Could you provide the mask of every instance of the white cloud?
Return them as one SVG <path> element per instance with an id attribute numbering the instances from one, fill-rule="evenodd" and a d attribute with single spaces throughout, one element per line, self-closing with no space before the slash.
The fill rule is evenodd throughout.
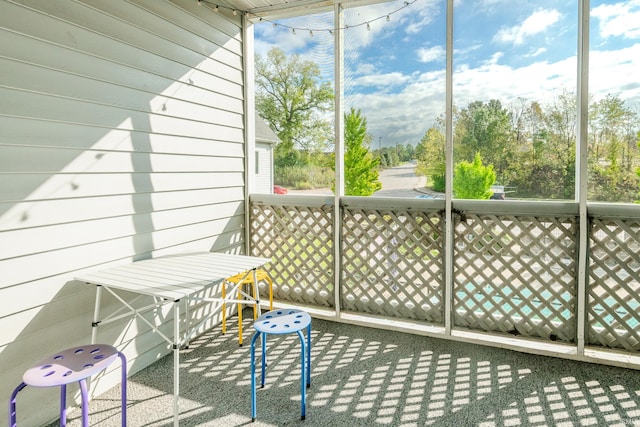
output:
<path id="1" fill-rule="evenodd" d="M 402 85 L 406 83 L 410 80 L 410 76 L 405 75 L 399 72 L 390 72 L 392 73 L 378 74 L 372 74 L 366 75 L 353 79 L 353 84 L 360 86 L 371 87 L 377 87 L 386 90 L 394 86 Z"/>
<path id="2" fill-rule="evenodd" d="M 607 94 L 617 94 L 620 98 L 637 107 L 640 107 L 640 82 L 637 77 L 640 71 L 640 42 L 630 47 L 614 51 L 590 51 L 590 70 L 589 91 L 597 97 L 602 97 Z"/>
<path id="3" fill-rule="evenodd" d="M 288 55 L 298 54 L 304 60 L 314 61 L 320 67 L 322 78 L 332 80 L 334 69 L 333 37 L 327 30 L 333 28 L 333 16 L 331 12 L 315 15 L 311 15 L 279 21 L 276 26 L 268 22 L 255 24 L 255 37 L 254 52 L 264 57 L 271 48 L 279 48 Z M 310 30 L 315 30 L 311 36 Z M 292 27 L 296 29 L 294 34 Z"/>
<path id="4" fill-rule="evenodd" d="M 423 63 L 437 62 L 441 61 L 444 62 L 446 54 L 446 52 L 443 46 L 434 46 L 427 48 L 419 48 L 417 52 L 418 60 Z"/>
<path id="5" fill-rule="evenodd" d="M 631 39 L 640 37 L 640 0 L 632 0 L 615 4 L 601 5 L 594 8 L 591 13 L 591 17 L 599 19 L 599 23 L 600 35 L 603 37 L 620 36 Z"/>
<path id="6" fill-rule="evenodd" d="M 360 108 L 367 119 L 369 132 L 376 137 L 382 136 L 383 145 L 392 143 L 413 144 L 418 143 L 427 129 L 433 125 L 436 118 L 444 114 L 445 106 L 445 69 L 412 76 L 403 76 L 406 85 L 396 92 L 390 91 L 349 95 L 345 101 L 348 106 Z M 544 102 L 549 100 L 562 89 L 574 90 L 576 85 L 576 58 L 572 57 L 555 63 L 541 62 L 518 68 L 497 64 L 500 52 L 480 67 L 472 68 L 465 64 L 456 67 L 453 76 L 454 104 L 464 108 L 469 102 L 480 100 L 499 99 L 506 105 L 517 97 Z M 370 76 L 374 81 L 377 76 Z"/>
<path id="7" fill-rule="evenodd" d="M 521 25 L 517 25 L 509 28 L 504 28 L 499 31 L 494 38 L 494 40 L 505 43 L 512 43 L 515 45 L 519 45 L 523 44 L 526 38 L 546 31 L 547 29 L 560 20 L 561 14 L 556 10 L 543 9 L 536 11 L 531 15 L 525 19 Z"/>
<path id="8" fill-rule="evenodd" d="M 490 65 L 494 65 L 497 64 L 500 59 L 501 58 L 505 55 L 504 54 L 503 52 L 495 52 L 486 62 L 486 64 Z"/>
<path id="9" fill-rule="evenodd" d="M 540 47 L 542 48 L 539 48 L 527 55 L 525 56 L 532 57 L 536 57 L 541 55 L 547 52 L 547 50 L 548 49 Z"/>

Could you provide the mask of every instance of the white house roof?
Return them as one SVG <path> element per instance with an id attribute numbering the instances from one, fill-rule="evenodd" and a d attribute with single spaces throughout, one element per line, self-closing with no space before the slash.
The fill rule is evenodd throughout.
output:
<path id="1" fill-rule="evenodd" d="M 281 141 L 278 137 L 262 118 L 256 115 L 255 124 L 255 136 L 257 142 L 267 143 L 271 143 L 275 144 Z"/>

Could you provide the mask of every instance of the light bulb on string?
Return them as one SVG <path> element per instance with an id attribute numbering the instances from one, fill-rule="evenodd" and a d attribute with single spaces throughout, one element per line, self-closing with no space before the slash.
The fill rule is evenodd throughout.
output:
<path id="1" fill-rule="evenodd" d="M 370 23 L 384 18 L 389 23 L 392 15 L 409 6 L 417 2 L 417 0 L 405 0 L 402 6 L 397 9 L 369 21 L 362 22 L 352 25 L 345 25 L 344 27 L 336 28 L 319 29 L 319 31 L 328 31 L 329 34 L 333 35 L 335 30 L 347 30 L 353 27 L 366 26 L 367 30 L 371 32 L 371 27 Z M 252 16 L 259 19 L 260 22 L 266 21 L 272 23 L 273 29 L 282 24 L 275 22 L 261 17 L 247 10 L 248 11 L 239 11 L 248 16 Z M 291 28 L 292 34 L 297 35 L 296 30 L 305 31 L 309 31 L 309 36 L 313 38 L 313 29 L 300 27 L 291 27 L 287 25 L 282 25 L 286 28 Z M 238 10 L 223 6 L 223 8 L 231 10 L 235 16 L 238 12 Z M 206 0 L 195 0 L 198 2 L 209 2 Z M 215 10 L 217 11 L 219 6 L 217 4 Z"/>

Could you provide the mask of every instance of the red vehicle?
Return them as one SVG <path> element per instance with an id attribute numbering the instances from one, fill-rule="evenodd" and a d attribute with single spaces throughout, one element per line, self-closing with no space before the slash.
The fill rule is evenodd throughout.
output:
<path id="1" fill-rule="evenodd" d="M 287 188 L 278 185 L 274 185 L 273 192 L 275 194 L 287 194 L 288 192 Z"/>

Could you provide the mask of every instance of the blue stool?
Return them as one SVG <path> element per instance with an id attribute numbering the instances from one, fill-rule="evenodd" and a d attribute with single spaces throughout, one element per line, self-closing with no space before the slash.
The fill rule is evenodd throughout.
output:
<path id="1" fill-rule="evenodd" d="M 75 382 L 79 382 L 82 398 L 82 427 L 88 427 L 88 396 L 86 379 L 91 376 L 107 368 L 118 356 L 121 360 L 122 382 L 122 401 L 121 418 L 122 427 L 126 427 L 126 392 L 127 368 L 125 356 L 114 347 L 106 344 L 94 344 L 67 349 L 47 358 L 25 372 L 21 384 L 16 387 L 11 396 L 9 404 L 9 427 L 16 427 L 17 423 L 16 402 L 17 394 L 28 385 L 37 387 L 61 386 L 60 403 L 60 426 L 66 426 L 66 385 Z"/>
<path id="2" fill-rule="evenodd" d="M 308 313 L 297 309 L 285 309 L 279 310 L 271 311 L 262 315 L 255 321 L 254 326 L 256 330 L 251 342 L 251 399 L 252 422 L 256 420 L 256 390 L 255 367 L 255 345 L 258 337 L 261 337 L 262 352 L 261 369 L 261 387 L 264 387 L 265 380 L 266 360 L 266 338 L 267 334 L 272 334 L 279 335 L 293 333 L 297 333 L 299 337 L 301 345 L 301 419 L 304 420 L 306 415 L 306 388 L 310 387 L 311 367 L 311 318 Z M 307 340 L 306 346 L 302 330 L 306 328 Z"/>

